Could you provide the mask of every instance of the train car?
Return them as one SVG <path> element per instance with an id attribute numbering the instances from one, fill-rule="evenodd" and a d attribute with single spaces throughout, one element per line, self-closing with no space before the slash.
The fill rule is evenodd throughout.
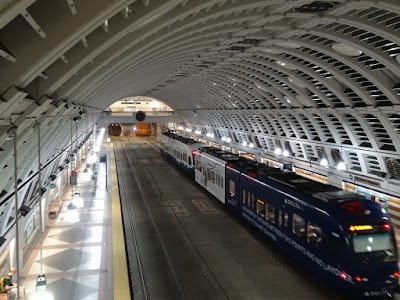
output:
<path id="1" fill-rule="evenodd" d="M 161 154 L 169 160 L 184 172 L 194 179 L 194 160 L 193 156 L 196 149 L 208 146 L 193 139 L 180 136 L 170 132 L 166 132 L 161 135 L 160 140 L 160 150 Z"/>
<path id="2" fill-rule="evenodd" d="M 194 155 L 195 163 L 195 181 L 220 201 L 225 204 L 225 167 L 228 161 L 232 161 L 239 160 L 239 155 L 226 152 L 217 148 L 209 147 L 204 147 L 196 150 Z"/>
<path id="3" fill-rule="evenodd" d="M 226 205 L 240 214 L 243 219 L 254 226 L 300 263 L 333 286 L 357 298 L 372 297 L 386 297 L 392 295 L 398 283 L 397 251 L 393 228 L 387 213 L 378 203 L 366 199 L 361 196 L 334 187 L 309 180 L 293 173 L 255 163 L 250 160 L 239 159 L 226 162 L 225 191 Z"/>

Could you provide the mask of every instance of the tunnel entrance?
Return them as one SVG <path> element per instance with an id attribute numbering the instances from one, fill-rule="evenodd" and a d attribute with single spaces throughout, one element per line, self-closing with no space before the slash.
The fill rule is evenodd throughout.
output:
<path id="1" fill-rule="evenodd" d="M 111 136 L 121 136 L 122 134 L 122 126 L 119 124 L 108 124 L 108 135 Z"/>
<path id="2" fill-rule="evenodd" d="M 137 123 L 135 124 L 108 124 L 108 134 L 110 137 L 125 136 L 138 136 L 143 137 L 152 135 L 154 131 L 154 124 L 146 123 Z"/>

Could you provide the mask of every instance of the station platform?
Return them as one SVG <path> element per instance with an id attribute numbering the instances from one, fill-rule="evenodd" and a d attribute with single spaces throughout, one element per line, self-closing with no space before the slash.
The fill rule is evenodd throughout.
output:
<path id="1" fill-rule="evenodd" d="M 26 289 L 26 299 L 30 300 L 39 299 L 45 300 L 36 291 L 36 281 L 41 269 L 47 280 L 47 292 L 52 294 L 54 300 L 92 300 L 131 299 L 126 259 L 118 186 L 113 148 L 111 144 L 104 144 L 99 153 L 108 153 L 108 174 L 106 170 L 106 164 L 97 162 L 94 167 L 98 174 L 97 183 L 93 180 L 90 171 L 84 172 L 86 164 L 82 163 L 78 170 L 78 185 L 69 187 L 62 200 L 62 206 L 57 218 L 51 219 L 43 234 L 42 260 L 40 256 L 40 242 L 36 245 L 23 269 L 20 279 L 20 284 Z M 71 204 L 74 193 L 79 193 L 81 201 L 74 199 L 75 203 Z"/>

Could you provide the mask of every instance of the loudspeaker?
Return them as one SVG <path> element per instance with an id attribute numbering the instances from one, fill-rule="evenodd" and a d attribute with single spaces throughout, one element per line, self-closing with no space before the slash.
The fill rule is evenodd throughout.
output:
<path id="1" fill-rule="evenodd" d="M 22 206 L 19 208 L 19 212 L 20 212 L 22 216 L 26 216 L 30 211 L 32 209 L 28 206 Z"/>
<path id="2" fill-rule="evenodd" d="M 144 121 L 144 120 L 146 116 L 146 114 L 142 111 L 138 111 L 136 114 L 136 120 L 139 121 Z"/>

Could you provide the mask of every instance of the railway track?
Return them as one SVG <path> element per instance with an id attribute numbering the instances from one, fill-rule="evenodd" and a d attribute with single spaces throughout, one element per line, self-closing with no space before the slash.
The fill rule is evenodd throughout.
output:
<path id="1" fill-rule="evenodd" d="M 178 298 L 175 295 L 174 299 L 187 300 L 187 294 L 180 279 L 169 254 L 173 249 L 169 250 L 167 246 L 158 224 L 150 206 L 152 202 L 149 198 L 158 199 L 162 207 L 168 210 L 168 204 L 162 192 L 150 170 L 142 167 L 139 172 L 136 161 L 148 157 L 152 157 L 154 152 L 158 153 L 154 156 L 159 158 L 157 143 L 150 140 L 145 144 L 133 144 L 126 140 L 117 140 L 117 149 L 124 149 L 122 150 L 116 150 L 115 156 L 119 164 L 124 161 L 128 163 L 130 171 L 130 179 L 134 181 L 137 193 L 144 204 L 144 211 L 141 211 L 146 214 L 155 236 L 158 245 L 162 251 L 163 259 L 168 266 L 168 272 L 173 280 L 172 281 Z M 143 263 L 143 255 L 140 249 L 140 242 L 137 237 L 137 226 L 134 219 L 133 208 L 129 201 L 124 201 L 124 217 L 126 241 L 131 241 L 133 250 L 127 252 L 132 254 L 129 260 L 135 264 L 130 266 L 131 273 L 138 272 L 138 278 L 140 282 L 133 282 L 135 299 L 151 299 L 151 289 L 147 281 L 146 273 L 148 271 Z M 172 210 L 172 214 L 169 214 L 175 226 L 177 231 L 185 243 L 189 253 L 195 258 L 199 267 L 199 272 L 208 281 L 210 289 L 215 296 L 215 299 L 229 299 L 198 250 L 192 241 L 189 234 Z M 127 186 L 132 185 L 132 182 L 127 182 L 127 176 L 123 176 L 120 166 L 118 169 L 118 173 L 121 197 L 126 200 L 130 197 Z M 157 193 L 156 197 L 149 195 L 148 190 L 150 186 L 153 191 L 151 194 Z M 147 181 L 144 186 L 139 177 L 142 177 L 142 181 Z"/>
<path id="2" fill-rule="evenodd" d="M 235 219 L 226 215 L 223 207 L 194 183 L 183 176 L 169 163 L 160 156 L 158 143 L 152 139 L 124 138 L 114 139 L 116 158 L 130 275 L 132 282 L 132 294 L 135 300 L 146 299 L 176 300 L 181 299 L 222 299 L 236 300 L 281 299 L 289 300 L 300 299 L 318 300 L 347 299 L 329 289 L 313 284 L 316 278 L 310 277 L 297 266 L 293 266 L 273 247 L 262 241 Z M 214 207 L 214 211 L 202 211 L 205 205 Z M 289 287 L 286 282 L 291 282 Z"/>

